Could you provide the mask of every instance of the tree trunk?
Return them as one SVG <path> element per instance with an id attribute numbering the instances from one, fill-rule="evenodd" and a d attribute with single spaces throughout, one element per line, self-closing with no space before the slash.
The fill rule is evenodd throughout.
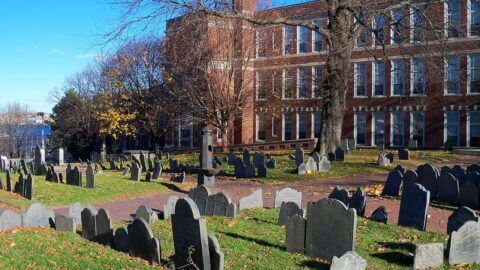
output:
<path id="1" fill-rule="evenodd" d="M 228 141 L 227 128 L 224 128 L 224 130 L 222 130 L 222 151 L 223 153 L 227 153 L 228 151 Z"/>

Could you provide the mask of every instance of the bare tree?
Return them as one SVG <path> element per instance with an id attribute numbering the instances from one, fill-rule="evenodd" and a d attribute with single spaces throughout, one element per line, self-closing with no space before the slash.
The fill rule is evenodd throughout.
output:
<path id="1" fill-rule="evenodd" d="M 35 115 L 28 109 L 28 106 L 17 103 L 11 103 L 6 105 L 0 118 L 0 140 L 3 150 L 7 152 L 12 157 L 19 157 L 23 155 L 27 149 L 34 132 L 34 123 L 31 118 Z"/>

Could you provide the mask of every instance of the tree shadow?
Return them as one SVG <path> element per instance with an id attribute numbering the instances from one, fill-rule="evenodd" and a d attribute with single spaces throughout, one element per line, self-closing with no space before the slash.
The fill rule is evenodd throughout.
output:
<path id="1" fill-rule="evenodd" d="M 283 246 L 278 245 L 270 243 L 264 240 L 257 239 L 246 236 L 240 235 L 235 233 L 220 231 L 218 232 L 230 237 L 244 240 L 253 242 L 259 245 L 275 248 L 284 251 L 286 251 L 286 248 Z"/>
<path id="2" fill-rule="evenodd" d="M 385 247 L 389 249 L 394 249 L 398 250 L 402 249 L 412 253 L 414 253 L 416 248 L 415 244 L 411 243 L 407 243 L 389 242 L 378 242 L 378 244 Z"/>
<path id="3" fill-rule="evenodd" d="M 161 182 L 160 184 L 164 186 L 173 191 L 185 194 L 188 194 L 188 191 L 183 190 L 178 187 L 179 186 L 173 185 L 175 184 Z"/>
<path id="4" fill-rule="evenodd" d="M 408 243 L 386 242 L 379 242 L 378 244 L 383 246 L 386 248 L 391 249 L 391 251 L 380 253 L 371 254 L 372 256 L 386 261 L 389 263 L 395 264 L 403 266 L 409 266 L 413 265 L 413 256 L 403 253 L 399 250 L 404 250 L 412 254 L 415 252 L 415 245 L 412 243 Z"/>
<path id="5" fill-rule="evenodd" d="M 250 218 L 250 220 L 257 222 L 265 223 L 274 225 L 278 225 L 278 224 L 273 222 L 257 218 L 258 217 L 252 217 L 254 218 Z"/>
<path id="6" fill-rule="evenodd" d="M 327 270 L 331 267 L 330 266 L 329 264 L 313 260 L 303 260 L 300 264 L 300 265 L 302 268 Z"/>

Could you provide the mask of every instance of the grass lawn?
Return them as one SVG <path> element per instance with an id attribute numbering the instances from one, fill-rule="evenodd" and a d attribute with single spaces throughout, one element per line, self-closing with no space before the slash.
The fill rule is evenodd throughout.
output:
<path id="1" fill-rule="evenodd" d="M 146 194 L 152 194 L 166 189 L 161 179 L 150 182 L 140 182 L 132 181 L 127 177 L 121 176 L 121 171 L 106 171 L 96 175 L 96 188 L 91 189 L 63 184 L 56 183 L 45 181 L 45 176 L 34 176 L 35 180 L 35 192 L 34 197 L 36 201 L 52 206 L 57 205 L 67 205 L 77 202 L 86 203 L 90 203 L 115 200 L 120 199 L 124 199 Z M 16 194 L 4 191 L 0 191 L 0 202 L 7 206 L 11 206 L 19 208 L 27 208 L 32 202 Z M 19 174 L 14 174 L 12 179 L 17 182 Z M 5 174 L 0 173 L 5 185 Z M 85 175 L 83 181 L 85 185 Z"/>
<path id="2" fill-rule="evenodd" d="M 84 240 L 78 235 L 63 233 L 58 233 L 50 229 L 29 229 L 25 228 L 14 232 L 8 231 L 0 233 L 0 268 L 22 269 L 26 268 L 45 269 L 57 268 L 64 269 L 140 269 L 149 267 L 137 259 L 129 259 L 123 254 Z M 222 217 L 211 217 L 207 219 L 209 233 L 213 233 L 218 238 L 221 248 L 225 255 L 225 269 L 328 269 L 327 265 L 302 255 L 287 253 L 284 248 L 285 234 L 285 229 L 276 225 L 279 209 L 259 209 L 255 210 L 242 211 L 237 218 L 233 219 Z M 433 232 L 422 232 L 393 225 L 386 225 L 359 218 L 358 222 L 356 251 L 368 262 L 367 269 L 410 269 L 413 264 L 414 245 L 421 243 L 441 242 L 446 243 L 447 235 Z M 154 234 L 160 237 L 162 249 L 162 259 L 167 260 L 173 253 L 173 242 L 171 230 L 171 221 L 157 221 L 152 227 Z M 480 264 L 463 265 L 457 269 L 480 269 Z M 446 263 L 442 269 L 455 269 Z M 115 223 L 116 227 L 126 225 L 122 223 Z"/>

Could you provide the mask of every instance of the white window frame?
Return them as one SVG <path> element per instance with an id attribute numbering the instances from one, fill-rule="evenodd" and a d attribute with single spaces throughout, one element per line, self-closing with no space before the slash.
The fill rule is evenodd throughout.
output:
<path id="1" fill-rule="evenodd" d="M 400 43 L 396 43 L 394 38 L 395 34 L 394 27 L 390 27 L 390 45 L 396 45 L 404 43 L 405 39 L 405 36 L 401 35 L 403 36 L 403 41 Z M 394 19 L 394 13 L 398 10 L 402 13 L 401 16 L 403 20 L 405 16 L 403 14 L 404 10 L 403 12 L 402 8 L 397 8 L 399 9 L 392 10 L 391 13 L 391 18 Z"/>
<path id="2" fill-rule="evenodd" d="M 410 112 L 410 128 L 409 137 L 411 142 L 413 139 L 414 133 L 413 135 L 414 121 L 414 114 L 419 113 L 423 114 L 423 118 L 422 131 L 423 131 L 422 138 L 422 144 L 424 148 L 425 146 L 425 123 L 426 121 L 425 116 L 425 112 L 423 111 L 412 111 L 414 112 Z"/>
<path id="3" fill-rule="evenodd" d="M 416 12 L 417 14 L 417 9 L 416 9 L 412 7 L 410 9 L 410 43 L 425 43 L 427 39 L 426 33 L 425 32 L 424 40 L 416 41 L 414 41 L 414 31 L 415 33 L 414 18 Z M 427 23 L 427 19 L 423 18 L 425 19 L 425 24 Z M 422 30 L 426 32 L 426 29 L 424 29 Z M 419 8 L 421 7 L 416 7 Z"/>
<path id="4" fill-rule="evenodd" d="M 423 58 L 414 58 L 410 59 L 410 96 L 415 97 L 421 97 L 426 96 L 426 60 Z M 422 94 L 418 94 L 414 93 L 414 82 L 415 78 L 414 74 L 418 72 L 414 72 L 414 62 L 415 60 L 422 61 L 423 63 L 423 72 L 422 70 L 423 76 L 423 92 Z"/>
<path id="5" fill-rule="evenodd" d="M 372 72 L 372 81 L 371 92 L 372 90 L 371 96 L 374 97 L 386 97 L 386 65 L 384 61 L 382 60 L 378 60 L 380 61 L 375 61 L 371 62 Z M 381 95 L 377 95 L 375 94 L 376 78 L 377 73 L 376 72 L 376 68 L 378 63 L 384 64 L 383 65 L 383 94 Z"/>
<path id="6" fill-rule="evenodd" d="M 448 25 L 449 19 L 449 15 L 448 2 L 453 1 L 451 0 L 445 0 L 444 5 L 444 36 L 448 38 L 449 39 L 457 39 L 461 37 L 461 36 L 460 32 L 458 37 L 451 37 L 447 34 L 449 33 L 448 31 L 449 27 Z M 462 4 L 461 2 L 457 0 L 452 0 L 459 2 L 459 7 L 460 19 L 459 26 L 460 28 L 462 23 L 461 20 Z"/>
<path id="7" fill-rule="evenodd" d="M 460 129 L 461 125 L 460 120 L 461 122 L 460 112 L 458 111 L 447 111 L 445 112 L 444 113 L 444 134 L 443 143 L 444 145 L 447 141 L 447 134 L 448 136 L 447 129 L 447 114 L 451 112 L 455 112 L 457 115 L 458 123 L 457 121 L 458 126 L 457 133 L 457 139 L 456 146 L 459 146 L 460 144 Z"/>
<path id="8" fill-rule="evenodd" d="M 308 68 L 306 67 L 298 67 L 297 69 L 296 86 L 296 98 L 299 99 L 308 99 L 308 74 L 307 76 Z M 300 75 L 302 68 L 305 72 L 305 74 L 306 78 L 304 78 L 307 85 L 306 86 L 306 96 L 304 97 L 300 97 L 300 81 L 301 83 Z"/>
<path id="9" fill-rule="evenodd" d="M 460 96 L 461 94 L 461 72 L 460 67 L 459 65 L 458 68 L 458 73 L 457 71 L 459 86 L 458 93 L 448 93 L 448 88 L 449 60 L 450 58 L 454 57 L 458 58 L 458 63 L 460 66 L 461 59 L 460 60 L 460 55 L 449 55 L 444 58 L 444 96 Z"/>
<path id="10" fill-rule="evenodd" d="M 386 137 L 385 139 L 386 134 L 385 129 L 386 125 L 385 124 L 385 112 L 381 111 L 376 111 L 378 112 L 372 112 L 372 121 L 371 126 L 372 124 L 371 133 L 371 144 L 372 146 L 376 146 L 377 145 L 375 142 L 376 129 L 376 125 L 377 115 L 383 114 L 384 125 L 384 129 L 383 133 L 384 137 L 384 146 Z"/>
<path id="11" fill-rule="evenodd" d="M 467 55 L 467 95 L 480 95 L 480 92 L 476 93 L 472 93 L 471 91 L 471 87 L 470 86 L 473 75 L 472 70 L 472 55 L 475 55 L 480 58 L 480 52 L 476 52 L 478 53 L 472 53 Z M 480 73 L 480 67 L 478 67 L 478 73 Z M 479 79 L 480 81 L 480 78 Z"/>
<path id="12" fill-rule="evenodd" d="M 323 36 L 323 35 L 314 31 L 311 31 L 311 52 L 318 53 L 326 51 L 324 48 L 325 44 L 325 40 Z M 318 33 L 322 38 L 322 50 L 319 51 L 315 49 L 315 39 Z M 317 22 L 320 26 L 321 27 L 323 27 L 324 23 L 324 20 L 322 19 L 318 19 L 313 22 L 316 26 Z"/>
<path id="13" fill-rule="evenodd" d="M 384 38 L 385 40 L 388 34 L 386 30 L 387 30 L 387 26 L 386 22 L 387 18 L 386 16 L 382 14 L 378 14 L 377 16 L 383 16 L 384 18 L 384 25 L 383 29 L 384 33 Z M 372 28 L 373 30 L 377 30 L 377 17 L 375 16 L 372 20 Z M 376 41 L 376 37 L 375 33 L 372 32 L 372 47 L 376 47 L 377 46 Z M 385 41 L 384 39 L 384 43 L 386 45 L 387 45 Z"/>
<path id="14" fill-rule="evenodd" d="M 406 60 L 404 59 L 392 59 L 390 64 L 391 68 L 390 73 L 391 78 L 390 83 L 390 96 L 395 97 L 402 97 L 406 96 L 406 87 L 405 83 L 407 79 L 406 69 Z M 399 71 L 398 67 L 395 67 L 394 63 L 396 62 L 394 61 L 401 61 L 403 64 L 403 69 L 401 73 L 402 78 L 403 82 L 403 93 L 400 95 L 398 95 L 394 94 L 394 73 Z"/>
<path id="15" fill-rule="evenodd" d="M 291 97 L 285 97 L 286 89 L 286 74 L 288 70 L 289 69 L 283 69 L 282 72 L 282 100 L 292 100 L 293 98 L 293 92 L 292 90 Z M 292 78 L 291 78 L 292 80 L 294 79 Z"/>
<path id="16" fill-rule="evenodd" d="M 476 113 L 480 114 L 480 111 L 469 111 L 471 112 L 467 112 L 467 123 L 466 127 L 467 135 L 467 139 L 466 146 L 469 147 L 470 147 L 471 141 L 471 133 L 470 135 L 471 127 L 471 114 Z"/>
<path id="17" fill-rule="evenodd" d="M 404 147 L 405 145 L 405 112 L 401 111 L 394 111 L 390 112 L 390 145 L 393 147 Z M 403 137 L 402 141 L 402 145 L 395 145 L 394 142 L 394 114 L 403 114 L 403 122 L 402 127 L 403 125 L 402 134 Z"/>
<path id="18" fill-rule="evenodd" d="M 354 97 L 357 98 L 366 98 L 368 97 L 367 88 L 367 62 L 355 62 L 354 65 Z M 358 77 L 357 70 L 357 66 L 360 66 L 360 64 L 365 65 L 364 73 L 365 73 L 364 79 L 365 79 L 364 83 L 365 89 L 365 94 L 363 95 L 358 95 L 357 90 L 358 79 L 356 78 Z"/>
<path id="19" fill-rule="evenodd" d="M 293 44 L 292 45 L 292 52 L 287 54 L 285 50 L 286 40 L 286 38 L 287 28 L 291 27 L 291 29 L 295 29 L 296 28 L 291 26 L 285 25 L 283 27 L 282 47 L 282 54 L 285 55 L 293 55 L 296 53 L 293 51 L 294 47 L 293 48 L 294 44 Z M 294 34 L 292 32 L 292 40 Z M 293 40 L 292 42 L 293 43 Z"/>
<path id="20" fill-rule="evenodd" d="M 276 123 L 275 119 L 276 121 L 275 117 L 272 116 L 271 119 L 271 136 L 273 137 L 277 137 L 277 135 L 275 131 L 276 131 Z"/>
<path id="21" fill-rule="evenodd" d="M 265 142 L 265 140 L 264 139 L 260 140 L 259 137 L 259 120 L 260 116 L 257 112 L 256 114 L 256 131 L 255 138 L 256 142 Z"/>
<path id="22" fill-rule="evenodd" d="M 297 34 L 297 50 L 297 54 L 304 54 L 308 53 L 308 28 L 301 26 L 297 26 L 296 30 Z M 300 48 L 301 44 L 301 34 L 302 29 L 305 29 L 307 36 L 305 41 L 306 43 L 306 50 L 305 52 L 301 52 Z"/>
<path id="23" fill-rule="evenodd" d="M 364 146 L 367 145 L 367 137 L 368 131 L 367 133 L 368 128 L 367 113 L 365 112 L 355 112 L 354 115 L 354 137 L 356 145 Z M 365 117 L 365 133 L 364 131 L 365 139 L 365 144 L 359 144 L 358 139 L 357 141 L 358 129 L 358 114 L 363 114 Z"/>
<path id="24" fill-rule="evenodd" d="M 473 37 L 477 37 L 472 35 L 471 35 L 472 13 L 472 1 L 475 1 L 473 0 L 468 0 L 467 3 L 467 36 L 468 38 Z"/>

